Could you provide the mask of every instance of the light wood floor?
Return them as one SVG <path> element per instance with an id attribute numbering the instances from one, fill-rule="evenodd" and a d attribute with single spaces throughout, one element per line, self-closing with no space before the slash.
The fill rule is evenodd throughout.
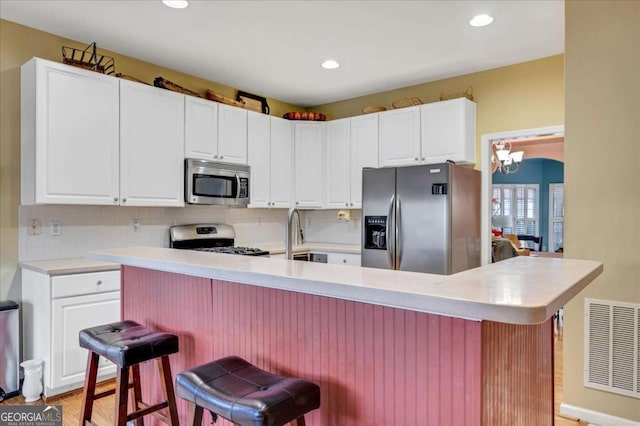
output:
<path id="1" fill-rule="evenodd" d="M 556 335 L 555 354 L 555 426 L 587 426 L 587 423 L 565 417 L 559 416 L 559 405 L 562 400 L 562 385 L 563 363 L 562 354 L 563 346 L 562 331 Z M 50 405 L 63 405 L 63 420 L 64 426 L 77 426 L 79 422 L 82 399 L 82 395 L 81 391 L 76 391 L 61 396 L 47 399 L 46 403 Z M 93 418 L 94 423 L 98 425 L 108 425 L 113 424 L 114 412 L 114 397 L 110 396 L 97 401 L 94 405 Z M 25 405 L 24 398 L 20 395 L 0 403 L 0 405 L 13 404 Z M 110 381 L 98 386 L 98 391 L 106 389 L 113 386 L 114 381 Z M 45 404 L 43 399 L 28 405 L 40 405 Z"/>

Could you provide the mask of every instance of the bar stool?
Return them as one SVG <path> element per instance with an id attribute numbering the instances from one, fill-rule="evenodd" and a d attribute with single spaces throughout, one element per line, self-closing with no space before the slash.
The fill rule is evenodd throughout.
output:
<path id="1" fill-rule="evenodd" d="M 81 425 L 92 424 L 91 419 L 94 401 L 116 393 L 116 408 L 115 425 L 125 426 L 127 422 L 135 420 L 136 425 L 142 425 L 142 416 L 152 414 L 170 425 L 178 426 L 178 418 L 168 355 L 178 352 L 178 337 L 168 333 L 154 332 L 133 321 L 122 321 L 81 330 L 79 334 L 80 346 L 89 350 L 81 416 Z M 164 401 L 150 406 L 141 400 L 141 392 L 139 363 L 146 361 L 156 358 L 163 392 Z M 118 368 L 115 388 L 96 394 L 95 391 L 98 366 L 100 355 L 116 364 Z M 129 388 L 133 388 L 131 399 L 133 412 L 127 415 L 127 399 Z M 168 415 L 163 414 L 159 410 L 168 408 Z M 128 383 L 131 369 L 132 382 Z"/>
<path id="2" fill-rule="evenodd" d="M 304 414 L 320 407 L 320 389 L 318 385 L 309 381 L 275 375 L 260 369 L 241 358 L 236 356 L 229 356 L 179 373 L 176 379 L 178 396 L 189 402 L 189 414 L 188 425 L 201 426 L 203 409 L 210 410 L 214 421 L 220 416 L 240 426 L 281 426 L 290 422 L 292 426 L 305 426 Z"/>

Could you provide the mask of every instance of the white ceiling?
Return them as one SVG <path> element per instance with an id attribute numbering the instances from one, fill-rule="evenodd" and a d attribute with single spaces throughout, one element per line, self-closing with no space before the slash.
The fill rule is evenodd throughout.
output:
<path id="1" fill-rule="evenodd" d="M 467 0 L 463 1 L 271 1 L 267 0 L 235 1 L 191 0 L 188 9 L 172 10 L 157 0 L 0 0 L 0 18 L 89 44 L 93 41 L 103 48 L 250 92 L 303 106 L 312 106 L 517 63 L 562 53 L 564 49 L 564 2 L 560 0 L 508 1 Z M 470 18 L 479 13 L 489 13 L 496 19 L 489 27 L 475 28 L 468 25 Z M 320 65 L 326 58 L 336 58 L 342 66 L 334 71 L 323 70 Z"/>

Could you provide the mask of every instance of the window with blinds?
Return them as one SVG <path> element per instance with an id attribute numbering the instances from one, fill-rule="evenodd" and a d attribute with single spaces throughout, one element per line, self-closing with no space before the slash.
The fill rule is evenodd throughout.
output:
<path id="1" fill-rule="evenodd" d="M 500 215 L 511 216 L 514 224 L 512 228 L 503 228 L 503 233 L 535 235 L 539 235 L 539 184 L 495 184 L 492 190 L 494 201 L 494 215 Z M 523 243 L 523 247 L 528 248 L 535 249 L 535 243 L 529 241 Z"/>
<path id="2" fill-rule="evenodd" d="M 549 184 L 549 239 L 550 243 L 549 245 L 550 251 L 555 251 L 563 247 L 564 225 L 564 185 L 561 183 L 557 184 Z"/>

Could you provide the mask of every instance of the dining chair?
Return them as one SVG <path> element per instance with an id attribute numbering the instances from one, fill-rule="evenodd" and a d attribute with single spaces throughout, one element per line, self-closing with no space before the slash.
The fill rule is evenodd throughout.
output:
<path id="1" fill-rule="evenodd" d="M 543 236 L 526 235 L 522 234 L 518 234 L 517 237 L 520 242 L 525 242 L 525 247 L 530 249 L 534 251 L 542 251 Z M 529 244 L 526 242 L 533 242 L 533 247 Z"/>

